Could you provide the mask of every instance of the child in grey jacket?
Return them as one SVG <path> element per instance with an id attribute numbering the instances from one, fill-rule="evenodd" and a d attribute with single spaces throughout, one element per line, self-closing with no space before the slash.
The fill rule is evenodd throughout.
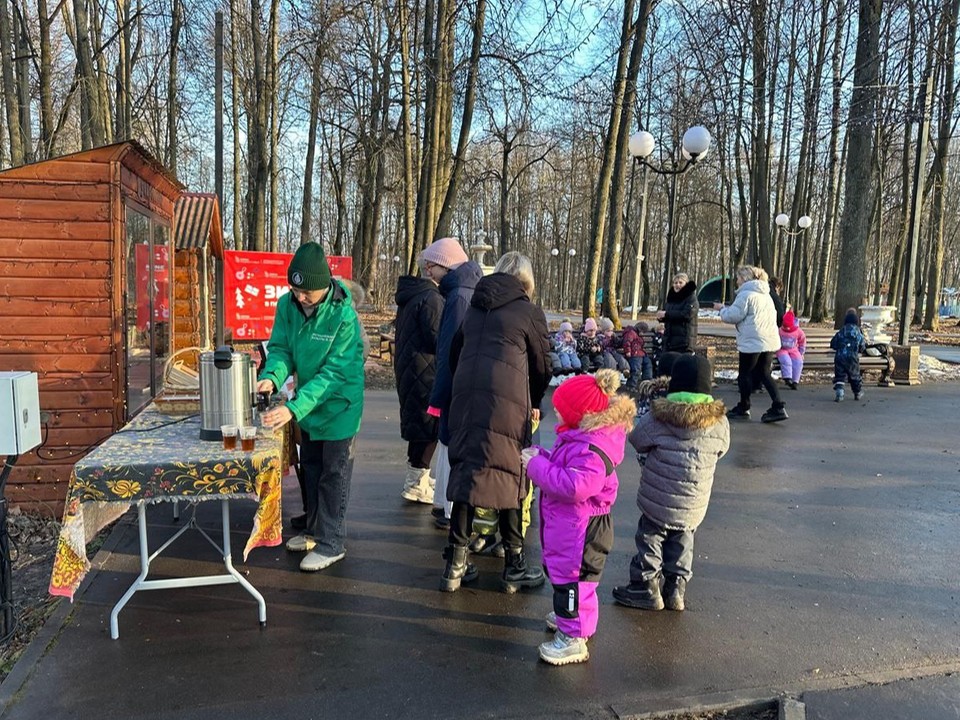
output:
<path id="1" fill-rule="evenodd" d="M 711 493 L 716 463 L 729 449 L 729 427 L 724 404 L 711 396 L 712 369 L 708 360 L 700 356 L 682 355 L 674 363 L 666 399 L 653 400 L 651 412 L 641 417 L 628 438 L 643 466 L 637 501 L 641 514 L 635 539 L 638 552 L 630 563 L 630 583 L 613 589 L 614 598 L 620 605 L 649 610 L 683 610 L 686 584 L 692 576 L 694 532 L 705 517 Z"/>

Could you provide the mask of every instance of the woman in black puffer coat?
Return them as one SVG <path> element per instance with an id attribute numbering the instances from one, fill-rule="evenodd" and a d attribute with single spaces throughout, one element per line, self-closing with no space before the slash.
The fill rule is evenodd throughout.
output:
<path id="1" fill-rule="evenodd" d="M 408 442 L 408 457 L 402 497 L 408 501 L 432 504 L 434 480 L 430 477 L 430 465 L 437 443 L 438 419 L 426 413 L 436 373 L 437 336 L 444 302 L 436 283 L 431 279 L 403 275 L 399 280 L 396 294 L 397 314 L 395 325 L 394 369 L 400 405 L 401 437 Z"/>
<path id="2" fill-rule="evenodd" d="M 697 343 L 699 305 L 696 293 L 697 287 L 685 273 L 679 273 L 673 277 L 663 309 L 657 313 L 657 319 L 663 321 L 664 327 L 663 352 L 670 351 L 684 353 L 692 353 Z"/>
<path id="3" fill-rule="evenodd" d="M 549 335 L 543 310 L 530 302 L 534 287 L 532 267 L 528 258 L 513 251 L 502 256 L 493 273 L 478 282 L 462 326 L 451 349 L 451 367 L 455 368 L 450 417 L 450 474 L 446 497 L 454 503 L 441 590 L 456 591 L 461 583 L 476 579 L 476 568 L 465 563 L 472 532 L 474 507 L 499 509 L 499 529 L 505 551 L 505 566 L 501 585 L 506 592 L 543 585 L 544 575 L 540 568 L 528 568 L 523 554 L 522 503 L 528 489 L 521 467 L 521 450 L 531 444 L 531 420 L 539 420 L 539 407 L 552 375 L 549 357 Z"/>

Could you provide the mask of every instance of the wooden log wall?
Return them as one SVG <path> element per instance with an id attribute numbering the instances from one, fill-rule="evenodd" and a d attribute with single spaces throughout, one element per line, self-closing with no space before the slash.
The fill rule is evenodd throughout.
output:
<path id="1" fill-rule="evenodd" d="M 113 401 L 120 389 L 111 338 L 114 310 L 110 294 L 114 280 L 108 164 L 56 166 L 63 164 L 52 161 L 34 167 L 35 179 L 0 180 L 0 369 L 38 372 L 41 409 L 51 414 L 42 447 L 20 458 L 8 482 L 7 497 L 15 504 L 26 504 L 53 514 L 60 513 L 73 465 L 81 452 L 114 432 Z M 59 175 L 74 179 L 53 181 Z"/>
<path id="2" fill-rule="evenodd" d="M 204 251 L 197 249 L 176 251 L 175 260 L 174 303 L 174 351 L 202 344 L 202 319 L 208 314 L 201 312 L 200 273 L 200 262 L 199 253 Z M 193 355 L 188 353 L 184 360 L 195 365 Z"/>

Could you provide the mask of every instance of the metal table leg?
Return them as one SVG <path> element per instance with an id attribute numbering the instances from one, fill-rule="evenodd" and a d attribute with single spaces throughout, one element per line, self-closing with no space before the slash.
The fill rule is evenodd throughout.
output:
<path id="1" fill-rule="evenodd" d="M 266 627 L 266 606 L 264 598 L 255 587 L 233 567 L 230 538 L 229 498 L 221 498 L 222 546 L 218 545 L 197 523 L 195 517 L 196 503 L 192 504 L 190 520 L 175 533 L 153 554 L 149 554 L 148 546 L 146 516 L 146 506 L 142 500 L 137 503 L 141 569 L 140 573 L 112 610 L 110 620 L 111 639 L 119 639 L 118 614 L 137 591 L 229 584 L 238 583 L 257 600 L 260 626 Z M 158 556 L 181 535 L 189 529 L 195 529 L 221 554 L 227 574 L 156 580 L 147 580 L 150 562 Z"/>

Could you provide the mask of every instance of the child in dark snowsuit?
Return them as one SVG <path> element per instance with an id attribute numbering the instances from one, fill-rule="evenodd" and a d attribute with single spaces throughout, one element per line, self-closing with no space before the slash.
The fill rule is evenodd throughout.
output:
<path id="1" fill-rule="evenodd" d="M 711 396 L 712 370 L 707 358 L 691 355 L 683 355 L 674 362 L 667 398 L 653 401 L 651 412 L 641 417 L 628 439 L 644 465 L 637 500 L 641 514 L 635 539 L 638 552 L 630 563 L 630 584 L 613 588 L 613 596 L 617 603 L 630 607 L 651 610 L 683 610 L 686 584 L 692 576 L 694 534 L 707 512 L 717 461 L 728 451 L 730 432 L 724 404 Z M 660 586 L 661 577 L 664 581 L 662 593 Z"/>
<path id="2" fill-rule="evenodd" d="M 860 400 L 863 393 L 859 357 L 865 350 L 865 340 L 860 328 L 860 322 L 855 308 L 849 308 L 846 313 L 843 327 L 832 337 L 830 345 L 835 352 L 834 361 L 834 379 L 835 401 L 840 403 L 844 398 L 844 382 L 848 380 L 854 393 L 854 400 Z"/>
<path id="3" fill-rule="evenodd" d="M 524 451 L 528 479 L 541 489 L 540 508 L 543 561 L 554 590 L 553 611 L 546 616 L 547 626 L 556 632 L 553 640 L 539 646 L 540 658 L 553 665 L 583 662 L 589 658 L 587 640 L 596 632 L 598 617 L 597 586 L 608 554 L 613 545 L 613 525 L 609 512 L 617 496 L 618 479 L 614 468 L 623 460 L 626 434 L 633 422 L 635 404 L 629 397 L 615 393 L 620 384 L 619 372 L 601 368 L 594 377 L 584 375 L 567 380 L 554 393 L 553 401 L 558 417 L 557 438 L 551 451 L 536 446 Z"/>

